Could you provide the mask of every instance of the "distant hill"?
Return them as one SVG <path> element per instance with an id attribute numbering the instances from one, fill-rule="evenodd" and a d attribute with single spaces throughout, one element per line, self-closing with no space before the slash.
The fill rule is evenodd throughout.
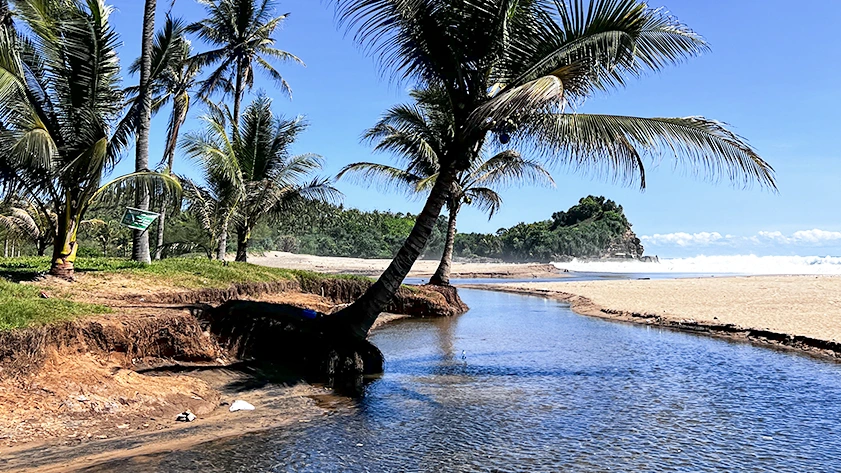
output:
<path id="1" fill-rule="evenodd" d="M 644 249 L 623 212 L 622 206 L 604 197 L 590 195 L 579 200 L 578 204 L 567 210 L 553 213 L 551 219 L 532 223 L 521 223 L 509 228 L 502 228 L 494 234 L 466 233 L 456 235 L 454 252 L 456 257 L 467 258 L 488 258 L 514 262 L 539 262 L 560 261 L 572 258 L 626 258 L 641 259 Z"/>

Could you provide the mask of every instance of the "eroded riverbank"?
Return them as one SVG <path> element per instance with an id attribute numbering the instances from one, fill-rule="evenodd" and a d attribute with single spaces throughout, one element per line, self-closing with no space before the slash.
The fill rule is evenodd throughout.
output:
<path id="1" fill-rule="evenodd" d="M 325 414 L 310 421 L 217 440 L 183 449 L 121 459 L 85 468 L 86 473 L 112 472 L 199 471 L 203 473 L 238 471 L 281 471 L 307 473 L 331 471 L 398 471 L 455 473 L 483 471 L 530 472 L 542 471 L 591 472 L 624 471 L 701 472 L 834 471 L 841 460 L 841 442 L 835 422 L 841 412 L 841 365 L 652 327 L 615 323 L 572 313 L 565 303 L 523 295 L 465 290 L 461 294 L 472 310 L 461 317 L 427 320 L 406 319 L 386 326 L 370 338 L 387 356 L 385 376 L 369 384 L 363 397 L 325 404 Z"/>
<path id="2" fill-rule="evenodd" d="M 324 394 L 325 389 L 308 384 L 300 372 L 295 372 L 295 360 L 289 360 L 289 371 L 255 372 L 251 363 L 243 365 L 222 335 L 213 328 L 213 306 L 226 300 L 270 302 L 329 314 L 361 296 L 370 280 L 333 279 L 233 285 L 229 289 L 158 291 L 139 291 L 125 283 L 114 292 L 90 292 L 80 297 L 108 304 L 114 313 L 29 328 L 0 332 L 0 403 L 7 407 L 0 419 L 0 469 L 19 468 L 30 465 L 33 458 L 61 459 L 42 453 L 66 447 L 65 454 L 88 456 L 136 446 L 174 442 L 194 442 L 304 419 L 313 408 L 310 396 Z M 435 288 L 402 288 L 392 307 L 400 315 L 382 314 L 379 324 L 402 317 L 451 316 L 466 311 L 454 292 Z M 239 396 L 260 407 L 260 415 L 241 422 L 227 416 L 225 405 Z M 174 422 L 177 414 L 187 409 L 199 416 L 201 422 L 185 425 Z M 258 339 L 260 334 L 242 333 L 237 346 Z M 114 277 L 111 282 L 119 284 L 121 277 Z"/>

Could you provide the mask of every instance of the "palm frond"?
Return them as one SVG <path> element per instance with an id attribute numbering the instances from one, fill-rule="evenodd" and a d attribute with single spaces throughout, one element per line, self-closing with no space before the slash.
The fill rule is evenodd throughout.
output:
<path id="1" fill-rule="evenodd" d="M 551 114 L 530 122 L 520 130 L 517 137 L 525 148 L 533 145 L 534 150 L 548 156 L 551 161 L 563 163 L 599 175 L 605 175 L 614 180 L 628 183 L 639 181 L 641 188 L 645 188 L 644 157 L 658 159 L 674 157 L 677 163 L 686 166 L 693 175 L 717 181 L 724 177 L 737 184 L 741 183 L 746 186 L 757 181 L 761 186 L 776 189 L 773 169 L 745 140 L 731 131 L 722 123 L 701 117 L 673 118 L 645 118 L 610 115 L 578 114 Z"/>
<path id="2" fill-rule="evenodd" d="M 422 181 L 423 177 L 392 166 L 382 164 L 367 162 L 361 162 L 348 165 L 342 168 L 336 177 L 337 181 L 346 178 L 352 182 L 369 185 L 372 184 L 382 191 L 397 190 L 410 195 L 414 194 L 418 191 L 417 187 L 418 183 Z"/>
<path id="3" fill-rule="evenodd" d="M 137 194 L 137 189 L 144 188 L 152 198 L 153 207 L 164 205 L 174 210 L 180 208 L 183 189 L 178 178 L 171 174 L 146 171 L 132 173 L 115 178 L 101 186 L 90 198 L 88 204 L 112 204 L 129 201 Z"/>
<path id="4" fill-rule="evenodd" d="M 525 159 L 517 152 L 512 150 L 506 150 L 481 163 L 475 170 L 471 171 L 468 179 L 469 185 L 478 184 L 487 187 L 499 188 L 526 183 L 541 186 L 554 187 L 555 183 L 550 173 L 537 161 Z"/>
<path id="5" fill-rule="evenodd" d="M 502 203 L 502 199 L 497 192 L 491 189 L 483 187 L 474 187 L 465 191 L 463 199 L 464 204 L 473 206 L 489 214 L 489 221 L 501 207 Z"/>

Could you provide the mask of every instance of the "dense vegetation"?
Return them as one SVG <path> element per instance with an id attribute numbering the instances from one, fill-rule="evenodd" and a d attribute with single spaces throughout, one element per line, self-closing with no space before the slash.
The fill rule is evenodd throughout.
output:
<path id="1" fill-rule="evenodd" d="M 554 213 L 551 219 L 532 223 L 521 223 L 510 228 L 499 229 L 495 234 L 481 234 L 477 233 L 457 234 L 455 242 L 455 255 L 461 257 L 483 257 L 522 262 L 529 261 L 549 261 L 563 256 L 582 257 L 600 257 L 606 254 L 610 246 L 622 238 L 631 226 L 624 214 L 621 206 L 603 197 L 588 196 L 580 200 L 578 204 L 568 210 Z"/>
<path id="2" fill-rule="evenodd" d="M 391 258 L 405 240 L 415 221 L 415 215 L 380 211 L 366 212 L 324 202 L 296 202 L 288 207 L 281 215 L 257 224 L 252 233 L 249 249 L 256 252 L 271 251 L 283 251 L 319 255 L 370 258 Z M 98 219 L 112 223 L 91 226 L 80 234 L 80 255 L 91 256 L 126 256 L 130 253 L 131 233 L 117 224 L 119 209 L 92 211 Z M 211 257 L 214 253 L 213 247 L 209 246 L 203 229 L 193 214 L 182 212 L 167 219 L 163 253 L 165 257 L 193 254 L 199 254 Z M 446 219 L 441 216 L 425 253 L 426 257 L 437 258 L 441 256 L 446 235 Z M 31 244 L 24 247 L 23 254 L 34 254 L 34 248 Z M 235 241 L 229 241 L 228 250 L 233 252 L 236 248 Z"/>
<path id="3" fill-rule="evenodd" d="M 288 207 L 281 217 L 257 225 L 252 234 L 251 248 L 255 251 L 282 251 L 315 255 L 370 258 L 392 258 L 403 243 L 415 222 L 415 215 L 380 211 L 367 212 L 323 202 L 299 202 Z M 624 235 L 631 227 L 620 205 L 602 196 L 587 196 L 567 210 L 554 213 L 550 219 L 532 223 L 522 223 L 487 234 L 473 233 L 458 233 L 455 238 L 454 256 L 461 258 L 486 258 L 520 262 L 548 261 L 559 256 L 596 257 L 604 255 L 610 246 Z M 80 256 L 126 256 L 130 253 L 131 233 L 115 223 L 119 210 L 98 210 L 91 213 L 100 224 L 86 226 L 79 238 L 81 243 Z M 211 249 L 202 243 L 203 230 L 193 215 L 183 211 L 168 220 L 164 250 L 164 256 L 199 254 L 211 256 Z M 447 229 L 447 218 L 440 216 L 423 258 L 439 258 L 443 252 Z M 31 244 L 24 246 L 23 254 L 34 254 L 35 246 Z M 229 251 L 235 250 L 235 242 L 230 242 Z"/>

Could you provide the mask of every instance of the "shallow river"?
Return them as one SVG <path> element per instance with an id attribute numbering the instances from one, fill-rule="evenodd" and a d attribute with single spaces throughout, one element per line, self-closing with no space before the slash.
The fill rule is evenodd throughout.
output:
<path id="1" fill-rule="evenodd" d="M 95 468 L 90 471 L 127 471 L 464 472 L 653 471 L 841 472 L 841 366 L 788 353 L 659 329 L 613 323 L 574 314 L 564 304 L 531 297 L 463 289 L 462 297 L 473 309 L 463 317 L 447 320 L 404 320 L 379 330 L 372 338 L 387 357 L 386 375 L 368 386 L 364 397 L 334 409 L 332 414 L 306 424 L 203 444 L 184 451 L 135 458 Z"/>

